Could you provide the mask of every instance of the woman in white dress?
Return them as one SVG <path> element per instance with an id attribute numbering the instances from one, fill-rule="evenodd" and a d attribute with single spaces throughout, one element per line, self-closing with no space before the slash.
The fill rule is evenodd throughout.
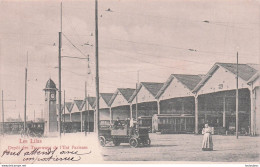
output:
<path id="1" fill-rule="evenodd" d="M 211 137 L 212 129 L 207 125 L 209 124 L 205 124 L 205 128 L 203 128 L 202 133 L 204 136 L 203 135 L 202 150 L 205 151 L 212 151 L 213 149 L 213 144 L 212 135 Z"/>

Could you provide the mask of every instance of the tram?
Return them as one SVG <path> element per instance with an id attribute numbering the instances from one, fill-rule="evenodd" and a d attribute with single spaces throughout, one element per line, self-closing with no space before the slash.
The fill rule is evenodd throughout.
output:
<path id="1" fill-rule="evenodd" d="M 194 116 L 190 114 L 155 114 L 152 118 L 152 132 L 159 132 L 163 134 L 170 133 L 194 133 Z"/>
<path id="2" fill-rule="evenodd" d="M 149 132 L 152 132 L 152 116 L 141 116 L 139 117 L 138 118 L 138 125 L 141 127 L 147 127 L 149 130 Z"/>

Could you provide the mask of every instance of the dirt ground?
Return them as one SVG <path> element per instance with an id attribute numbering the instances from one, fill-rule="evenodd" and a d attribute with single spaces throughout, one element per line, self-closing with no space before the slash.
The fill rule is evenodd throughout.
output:
<path id="1" fill-rule="evenodd" d="M 260 137 L 239 136 L 239 140 L 234 136 L 229 136 L 213 135 L 214 151 L 208 151 L 206 152 L 201 150 L 202 135 L 184 134 L 167 134 L 162 135 L 154 134 L 150 134 L 151 142 L 151 147 L 130 148 L 129 144 L 122 144 L 119 146 L 114 146 L 111 144 L 110 146 L 104 147 L 102 152 L 104 157 L 104 160 L 109 161 L 192 161 L 201 162 L 199 161 L 208 162 L 259 162 L 259 155 L 260 151 L 259 149 Z"/>
<path id="2" fill-rule="evenodd" d="M 24 156 L 25 151 L 32 151 L 31 146 L 42 147 L 50 146 L 53 147 L 57 145 L 58 149 L 55 153 L 55 157 L 63 157 L 66 155 L 61 155 L 60 151 L 74 151 L 78 150 L 81 154 L 91 151 L 91 154 L 81 155 L 81 161 L 64 161 L 60 162 L 51 160 L 43 163 L 105 163 L 109 161 L 169 161 L 172 163 L 180 161 L 185 161 L 190 163 L 195 162 L 206 162 L 204 163 L 213 162 L 259 162 L 259 149 L 260 137 L 239 136 L 239 140 L 234 136 L 229 136 L 213 135 L 214 151 L 205 152 L 201 150 L 202 135 L 184 134 L 166 134 L 162 135 L 154 134 L 150 134 L 151 142 L 151 147 L 146 147 L 132 148 L 127 144 L 122 144 L 119 146 L 115 146 L 111 143 L 108 143 L 106 147 L 100 147 L 98 143 L 97 136 L 94 134 L 89 134 L 86 136 L 82 133 L 72 133 L 61 136 L 63 138 L 21 138 L 21 136 L 15 135 L 10 135 L 4 137 L 0 136 L 0 152 L 1 150 L 0 160 L 2 164 L 19 163 L 25 164 L 28 163 L 41 163 L 43 162 L 31 161 L 24 161 L 23 158 L 28 157 L 34 158 L 41 157 L 49 157 L 47 156 Z M 9 147 L 7 146 L 18 147 L 27 146 L 29 149 L 23 151 L 20 156 L 14 156 L 6 155 L 2 156 L 3 152 Z M 68 153 L 66 156 L 78 158 L 79 157 Z M 28 143 L 20 143 L 20 138 L 23 142 L 24 139 L 28 141 Z M 35 140 L 36 143 L 30 143 L 30 139 Z M 20 148 L 10 150 L 18 152 Z M 37 140 L 41 141 L 41 143 L 37 143 Z M 78 147 L 88 147 L 82 149 Z M 65 148 L 69 146 L 71 148 Z"/>

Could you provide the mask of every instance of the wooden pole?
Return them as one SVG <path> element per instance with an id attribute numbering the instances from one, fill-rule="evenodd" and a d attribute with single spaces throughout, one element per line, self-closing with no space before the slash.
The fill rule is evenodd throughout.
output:
<path id="1" fill-rule="evenodd" d="M 87 131 L 87 99 L 88 101 L 87 96 L 87 81 L 85 81 L 85 121 L 84 125 L 85 131 L 85 136 L 88 134 L 86 133 Z"/>
<path id="2" fill-rule="evenodd" d="M 96 50 L 96 128 L 99 136 L 99 118 L 100 120 L 99 115 L 99 68 L 98 51 L 98 2 L 99 1 L 95 0 L 95 40 L 96 48 L 95 46 Z"/>
<path id="3" fill-rule="evenodd" d="M 24 132 L 26 132 L 26 125 L 27 127 L 26 122 L 26 114 L 27 116 L 26 112 L 27 100 L 27 73 L 28 59 L 28 51 L 27 54 L 27 62 L 25 70 L 25 97 L 24 112 Z"/>
<path id="4" fill-rule="evenodd" d="M 90 121 L 89 116 L 90 118 L 89 109 L 89 101 L 88 103 L 87 109 L 88 113 L 88 133 L 90 133 Z M 87 95 L 87 99 L 89 99 L 89 95 Z"/>
<path id="5" fill-rule="evenodd" d="M 223 126 L 225 129 L 226 125 L 226 98 L 224 94 L 223 101 Z"/>
<path id="6" fill-rule="evenodd" d="M 66 110 L 65 101 L 65 89 L 64 92 L 64 110 L 63 108 L 64 112 L 63 110 L 64 115 L 63 120 L 64 118 L 63 123 L 63 132 L 65 136 L 65 121 L 66 123 L 65 118 L 65 108 Z"/>
<path id="7" fill-rule="evenodd" d="M 3 99 L 4 97 L 3 93 L 4 95 L 3 91 L 2 89 L 2 133 L 4 137 L 4 100 Z"/>
<path id="8" fill-rule="evenodd" d="M 139 78 L 139 71 L 137 71 L 137 77 L 136 90 L 137 94 L 136 92 L 136 121 L 138 121 L 138 92 L 137 88 L 138 90 Z"/>
<path id="9" fill-rule="evenodd" d="M 59 33 L 59 53 L 58 57 L 59 67 L 58 76 L 59 74 L 59 91 L 58 89 L 59 97 L 58 103 L 59 105 L 59 114 L 58 127 L 59 135 L 61 138 L 61 44 L 62 38 L 61 40 L 62 36 L 61 38 L 62 33 L 60 31 Z"/>

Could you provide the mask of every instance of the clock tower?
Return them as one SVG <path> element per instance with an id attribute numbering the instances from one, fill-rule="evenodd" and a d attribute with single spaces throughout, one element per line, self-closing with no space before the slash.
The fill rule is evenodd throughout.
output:
<path id="1" fill-rule="evenodd" d="M 45 97 L 44 114 L 44 121 L 45 119 L 44 128 L 44 136 L 58 136 L 58 124 L 57 119 L 56 102 L 56 93 L 57 89 L 55 83 L 50 79 L 49 79 L 46 84 L 46 86 L 44 90 L 45 92 Z"/>

